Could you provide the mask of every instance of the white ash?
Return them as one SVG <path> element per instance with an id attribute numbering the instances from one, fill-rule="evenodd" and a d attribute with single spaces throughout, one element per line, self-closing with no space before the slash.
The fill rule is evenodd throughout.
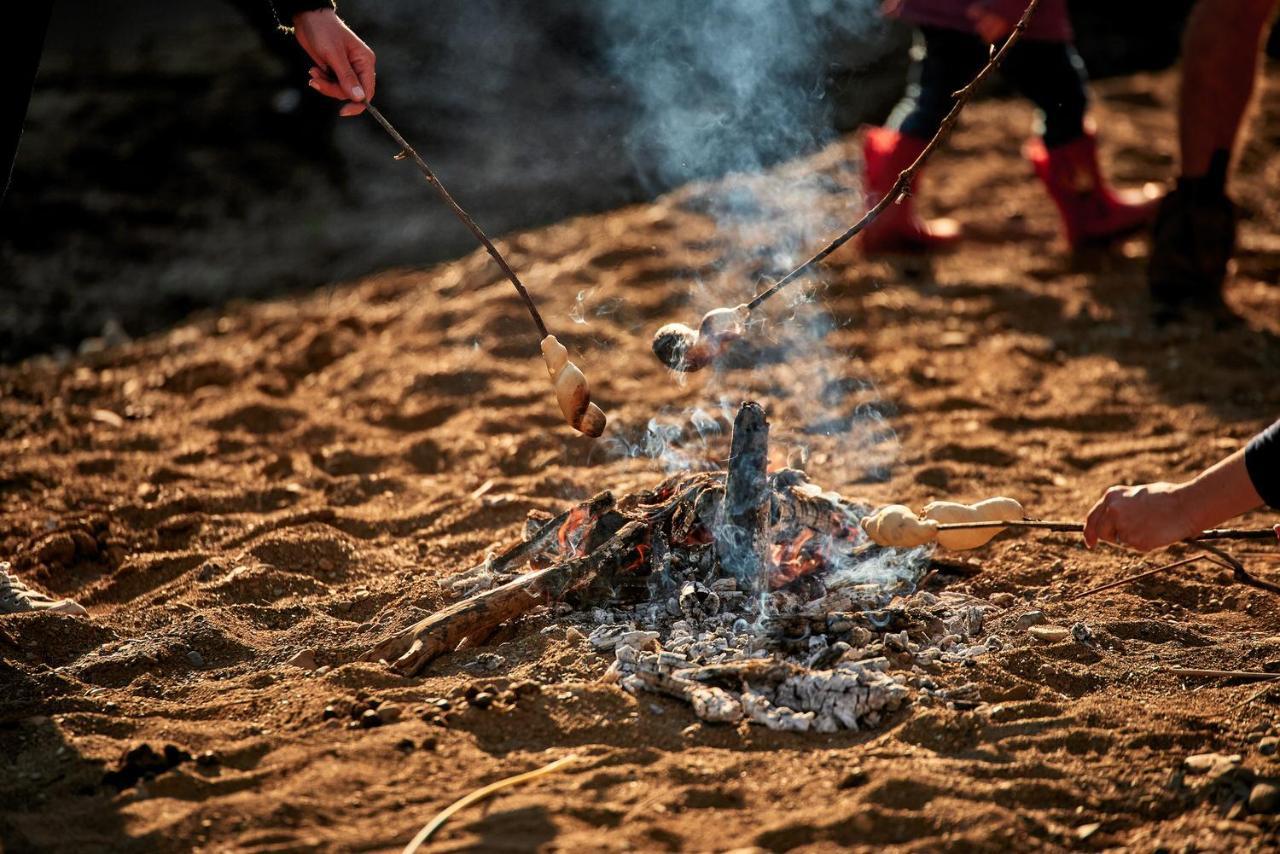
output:
<path id="1" fill-rule="evenodd" d="M 594 648 L 615 658 L 606 677 L 632 693 L 646 691 L 666 694 L 687 701 L 701 720 L 732 724 L 744 720 L 776 730 L 829 732 L 874 727 L 914 696 L 933 702 L 975 704 L 978 695 L 970 682 L 951 688 L 935 681 L 943 665 L 967 662 L 1001 647 L 998 637 L 980 638 L 987 613 L 998 609 L 983 600 L 956 593 L 932 594 L 923 592 L 897 597 L 881 610 L 868 609 L 864 599 L 858 610 L 832 611 L 830 606 L 845 607 L 855 602 L 846 591 L 807 602 L 772 594 L 765 613 L 810 626 L 805 637 L 780 640 L 761 614 L 761 599 L 739 590 L 736 578 L 680 581 L 678 596 L 660 597 L 661 602 L 593 609 L 586 618 L 597 624 L 589 635 Z M 735 673 L 741 667 L 740 679 L 713 685 L 701 681 L 709 671 Z M 907 615 L 905 628 L 875 628 L 882 615 Z M 786 669 L 785 675 L 760 677 L 754 672 L 768 673 L 771 662 Z M 733 610 L 726 610 L 725 598 L 737 594 Z M 669 598 L 684 607 L 667 608 Z"/>

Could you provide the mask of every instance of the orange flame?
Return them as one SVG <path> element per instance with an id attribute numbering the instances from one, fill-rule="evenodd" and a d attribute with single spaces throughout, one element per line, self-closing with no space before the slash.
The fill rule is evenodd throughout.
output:
<path id="1" fill-rule="evenodd" d="M 822 553 L 822 541 L 815 541 L 815 533 L 807 528 L 801 530 L 793 540 L 775 543 L 772 548 L 772 554 L 775 571 L 771 579 L 770 586 L 774 589 L 780 588 L 800 577 L 822 570 L 827 565 Z"/>
<path id="2" fill-rule="evenodd" d="M 636 553 L 636 558 L 626 565 L 620 568 L 620 572 L 629 572 L 643 567 L 646 565 L 651 547 L 648 543 L 643 543 L 637 546 Z"/>
<path id="3" fill-rule="evenodd" d="M 590 519 L 590 512 L 584 507 L 578 507 L 571 511 L 568 517 L 557 533 L 557 541 L 560 555 L 564 557 L 572 557 L 581 556 L 581 552 L 589 527 L 587 523 Z"/>

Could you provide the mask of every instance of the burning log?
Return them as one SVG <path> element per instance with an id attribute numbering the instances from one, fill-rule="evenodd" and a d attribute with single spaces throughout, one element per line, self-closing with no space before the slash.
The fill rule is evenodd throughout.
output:
<path id="1" fill-rule="evenodd" d="M 716 529 L 716 548 L 721 564 L 737 577 L 758 586 L 768 564 L 767 545 L 771 506 L 767 467 L 769 426 L 763 408 L 753 402 L 742 403 L 734 422 L 728 471 L 723 502 L 723 521 Z"/>
<path id="2" fill-rule="evenodd" d="M 455 650 L 465 640 L 476 643 L 504 623 L 569 594 L 571 604 L 648 601 L 650 607 L 695 623 L 718 619 L 748 625 L 735 614 L 740 607 L 761 608 L 762 595 L 773 589 L 788 602 L 808 602 L 826 592 L 826 585 L 815 577 L 820 571 L 845 566 L 878 553 L 862 534 L 857 522 L 864 508 L 809 484 L 803 472 L 788 469 L 767 473 L 769 426 L 763 409 L 756 403 L 744 403 L 735 421 L 728 472 L 685 473 L 668 478 L 653 489 L 615 499 L 606 491 L 538 526 L 527 538 L 447 582 L 451 589 L 475 593 L 378 644 L 365 658 L 388 661 L 406 675 L 418 672 L 436 656 Z M 860 601 L 861 592 L 834 578 L 843 602 Z M 510 577 L 528 563 L 535 571 Z M 797 584 L 805 577 L 815 578 L 811 586 Z"/>
<path id="3" fill-rule="evenodd" d="M 605 491 L 547 521 L 526 539 L 507 548 L 497 554 L 488 556 L 482 563 L 448 579 L 447 584 L 454 592 L 469 588 L 485 588 L 493 586 L 492 580 L 519 569 L 524 563 L 537 557 L 559 542 L 567 524 L 578 518 L 595 520 L 614 507 L 615 500 L 611 492 Z"/>

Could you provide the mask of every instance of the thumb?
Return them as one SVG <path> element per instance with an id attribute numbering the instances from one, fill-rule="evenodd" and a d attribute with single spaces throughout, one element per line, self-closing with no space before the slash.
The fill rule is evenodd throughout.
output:
<path id="1" fill-rule="evenodd" d="M 358 76 L 352 67 L 348 58 L 344 55 L 338 55 L 332 63 L 330 69 L 342 91 L 349 100 L 361 103 L 366 100 L 366 94 L 360 83 Z"/>

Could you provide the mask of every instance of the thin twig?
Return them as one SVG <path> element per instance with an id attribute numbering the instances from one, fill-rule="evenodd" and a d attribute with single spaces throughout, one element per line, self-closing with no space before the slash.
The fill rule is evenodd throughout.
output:
<path id="1" fill-rule="evenodd" d="M 1096 587 L 1079 594 L 1076 598 L 1083 598 L 1117 587 L 1137 581 L 1141 579 L 1155 574 L 1210 558 L 1203 554 L 1187 558 L 1167 564 Z"/>
<path id="2" fill-rule="evenodd" d="M 1244 700 L 1229 709 L 1229 712 L 1237 711 L 1242 708 L 1261 698 L 1277 686 L 1273 683 L 1266 686 L 1262 689 L 1254 693 Z"/>
<path id="3" fill-rule="evenodd" d="M 1256 681 L 1266 681 L 1280 679 L 1280 673 L 1261 671 L 1221 670 L 1211 669 L 1172 667 L 1164 670 L 1171 675 L 1188 677 L 1246 679 Z"/>
<path id="4" fill-rule="evenodd" d="M 493 243 L 470 215 L 459 205 L 419 154 L 372 104 L 366 104 L 366 111 L 392 138 L 415 163 L 426 178 L 459 219 L 484 247 L 514 286 L 524 302 L 542 338 L 546 338 L 550 334 L 530 295 L 519 278 Z"/>
<path id="5" fill-rule="evenodd" d="M 1002 61 L 1013 46 L 1020 40 L 1040 0 L 1030 0 L 1022 16 L 1000 49 L 992 54 L 987 63 L 969 83 L 955 94 L 955 102 L 936 133 L 913 163 L 903 171 L 885 196 L 863 215 L 861 219 L 809 259 L 801 264 L 747 303 L 748 312 L 754 310 L 786 286 L 832 254 L 878 218 L 891 204 L 895 204 L 903 194 L 907 192 L 914 177 L 931 155 L 949 135 L 975 90 Z"/>
<path id="6" fill-rule="evenodd" d="M 1241 562 L 1224 550 L 1206 543 L 1197 543 L 1198 548 L 1215 556 L 1229 566 L 1233 571 L 1234 578 L 1237 582 L 1276 594 L 1280 594 L 1280 585 L 1256 577 L 1249 573 Z"/>
<path id="7" fill-rule="evenodd" d="M 431 836 L 442 825 L 456 812 L 502 789 L 522 783 L 551 773 L 577 759 L 577 755 L 571 754 L 539 768 L 497 781 L 474 791 L 455 802 L 435 816 L 404 848 L 402 854 L 414 854 Z"/>

